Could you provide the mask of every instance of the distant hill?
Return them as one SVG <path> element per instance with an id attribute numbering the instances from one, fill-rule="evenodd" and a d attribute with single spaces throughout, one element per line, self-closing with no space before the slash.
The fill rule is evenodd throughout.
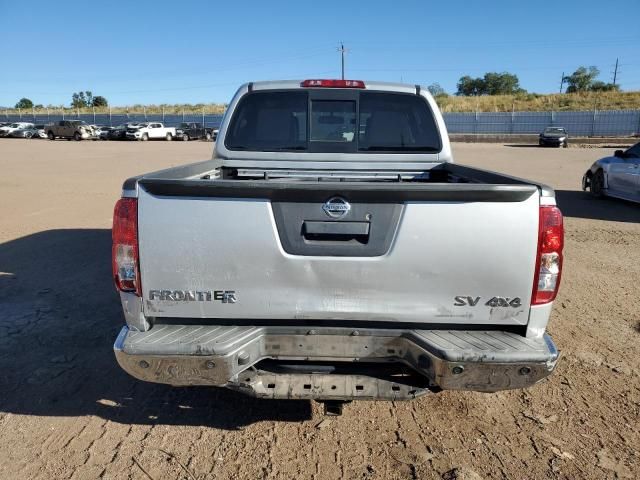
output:
<path id="1" fill-rule="evenodd" d="M 443 112 L 496 112 L 523 111 L 572 111 L 591 110 L 595 108 L 599 110 L 640 110 L 640 91 L 633 92 L 592 92 L 568 94 L 533 94 L 482 96 L 474 97 L 440 96 L 436 99 L 439 106 Z"/>
<path id="2" fill-rule="evenodd" d="M 513 95 L 481 96 L 461 97 L 450 95 L 440 96 L 435 99 L 443 112 L 500 112 L 519 111 L 557 111 L 600 110 L 640 110 L 640 91 L 634 92 L 593 92 L 569 94 L 538 94 L 532 93 Z M 138 114 L 145 111 L 150 114 L 164 112 L 168 114 L 201 114 L 203 110 L 207 114 L 224 114 L 227 104 L 208 104 L 140 105 L 111 107 L 112 114 L 134 113 Z M 17 114 L 18 110 L 0 107 L 0 119 L 5 112 L 9 114 Z M 62 107 L 49 106 L 49 112 L 54 113 L 59 113 Z M 95 108 L 96 113 L 109 113 L 109 108 Z M 64 112 L 72 115 L 76 113 L 76 109 L 65 107 Z M 80 109 L 80 113 L 93 113 L 93 108 Z M 36 109 L 36 114 L 46 114 L 47 109 Z M 28 115 L 32 111 L 21 111 Z"/>

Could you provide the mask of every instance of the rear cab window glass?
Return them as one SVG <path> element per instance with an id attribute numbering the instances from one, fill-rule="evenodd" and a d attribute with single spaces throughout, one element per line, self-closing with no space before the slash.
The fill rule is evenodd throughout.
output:
<path id="1" fill-rule="evenodd" d="M 407 153 L 438 152 L 442 149 L 440 136 L 433 114 L 425 98 L 414 94 L 340 89 L 339 91 L 302 89 L 283 91 L 260 91 L 246 94 L 238 104 L 234 112 L 225 137 L 225 147 L 231 150 L 266 151 L 292 151 L 361 153 L 370 152 Z"/>
<path id="2" fill-rule="evenodd" d="M 355 140 L 356 118 L 356 101 L 351 101 L 312 100 L 310 138 L 313 143 L 317 141 L 324 142 L 351 142 Z"/>
<path id="3" fill-rule="evenodd" d="M 417 151 L 438 152 L 441 148 L 440 136 L 433 116 L 424 98 L 415 95 L 363 92 L 360 97 L 359 144 L 359 151 Z"/>
<path id="4" fill-rule="evenodd" d="M 301 150 L 307 148 L 307 133 L 308 99 L 307 93 L 303 91 L 292 91 L 288 92 L 257 92 L 246 96 L 238 105 L 225 140 L 225 144 L 227 148 L 239 150 L 276 151 L 281 150 Z"/>

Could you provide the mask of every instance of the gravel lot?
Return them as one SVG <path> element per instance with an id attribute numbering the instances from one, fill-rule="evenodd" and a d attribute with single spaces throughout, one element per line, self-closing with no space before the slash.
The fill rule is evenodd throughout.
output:
<path id="1" fill-rule="evenodd" d="M 174 388 L 135 381 L 118 368 L 111 347 L 122 322 L 120 306 L 110 278 L 110 229 L 113 204 L 119 196 L 122 180 L 131 175 L 210 157 L 210 142 L 73 142 L 0 139 L 0 479 L 39 478 L 225 479 L 229 478 L 402 479 L 455 478 L 534 479 L 543 478 L 640 478 L 640 206 L 613 200 L 594 200 L 579 190 L 581 175 L 592 161 L 613 149 L 544 149 L 483 144 L 454 144 L 457 161 L 546 182 L 557 189 L 559 203 L 566 216 L 567 242 L 563 283 L 549 329 L 563 354 L 556 372 L 548 381 L 528 390 L 491 394 L 446 392 L 403 404 L 357 402 L 346 407 L 343 417 L 325 419 L 318 404 L 301 401 L 260 401 L 223 390 L 204 388 Z"/>

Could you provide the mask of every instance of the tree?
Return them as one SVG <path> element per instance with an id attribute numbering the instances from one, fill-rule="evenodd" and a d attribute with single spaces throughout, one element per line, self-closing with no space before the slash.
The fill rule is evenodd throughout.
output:
<path id="1" fill-rule="evenodd" d="M 16 103 L 15 108 L 18 109 L 29 109 L 33 108 L 34 104 L 33 103 L 30 99 L 26 98 L 22 98 Z"/>
<path id="2" fill-rule="evenodd" d="M 595 92 L 604 91 L 620 91 L 620 86 L 616 84 L 610 83 L 606 83 L 602 81 L 594 81 L 591 85 L 589 89 L 591 91 L 597 91 Z"/>
<path id="3" fill-rule="evenodd" d="M 467 75 L 460 78 L 457 84 L 457 90 L 456 95 L 471 96 L 483 95 L 485 93 L 485 89 L 484 80 L 481 78 L 473 78 Z"/>
<path id="4" fill-rule="evenodd" d="M 93 96 L 91 91 L 82 91 L 75 93 L 73 93 L 72 98 L 71 106 L 75 108 L 82 108 L 89 107 L 93 105 Z"/>
<path id="5" fill-rule="evenodd" d="M 493 72 L 489 72 L 484 75 L 484 92 L 488 95 L 501 95 L 514 94 L 524 92 L 524 90 L 520 88 L 518 78 L 515 74 L 511 74 L 507 72 L 499 73 Z"/>
<path id="6" fill-rule="evenodd" d="M 439 83 L 432 83 L 432 84 L 427 87 L 427 88 L 433 97 L 442 97 L 447 96 L 447 94 L 443 88 L 441 87 Z"/>
<path id="7" fill-rule="evenodd" d="M 563 80 L 568 86 L 565 92 L 570 93 L 584 92 L 591 89 L 595 79 L 600 73 L 598 68 L 594 66 L 591 66 L 587 68 L 581 66 L 569 76 L 565 76 Z"/>
<path id="8" fill-rule="evenodd" d="M 461 77 L 457 85 L 458 90 L 455 95 L 473 96 L 484 95 L 501 95 L 523 93 L 527 92 L 519 86 L 519 80 L 516 75 L 506 72 L 499 73 L 495 72 L 487 72 L 483 77 L 473 78 L 468 75 Z"/>
<path id="9" fill-rule="evenodd" d="M 95 96 L 97 97 L 93 97 L 92 106 L 95 107 L 106 107 L 108 106 L 108 102 L 106 98 L 102 96 Z"/>

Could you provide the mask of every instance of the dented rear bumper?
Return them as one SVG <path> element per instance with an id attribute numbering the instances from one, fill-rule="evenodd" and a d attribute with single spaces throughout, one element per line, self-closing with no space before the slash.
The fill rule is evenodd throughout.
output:
<path id="1" fill-rule="evenodd" d="M 257 397 L 329 400 L 376 399 L 411 399 L 440 389 L 469 390 L 489 392 L 529 387 L 549 375 L 555 367 L 559 354 L 550 337 L 526 338 L 513 333 L 497 331 L 362 329 L 322 327 L 274 327 L 179 325 L 156 325 L 146 332 L 122 329 L 114 345 L 117 360 L 123 369 L 140 380 L 181 386 L 192 385 L 211 385 L 227 387 Z M 387 375 L 392 365 L 398 366 L 398 374 Z"/>

